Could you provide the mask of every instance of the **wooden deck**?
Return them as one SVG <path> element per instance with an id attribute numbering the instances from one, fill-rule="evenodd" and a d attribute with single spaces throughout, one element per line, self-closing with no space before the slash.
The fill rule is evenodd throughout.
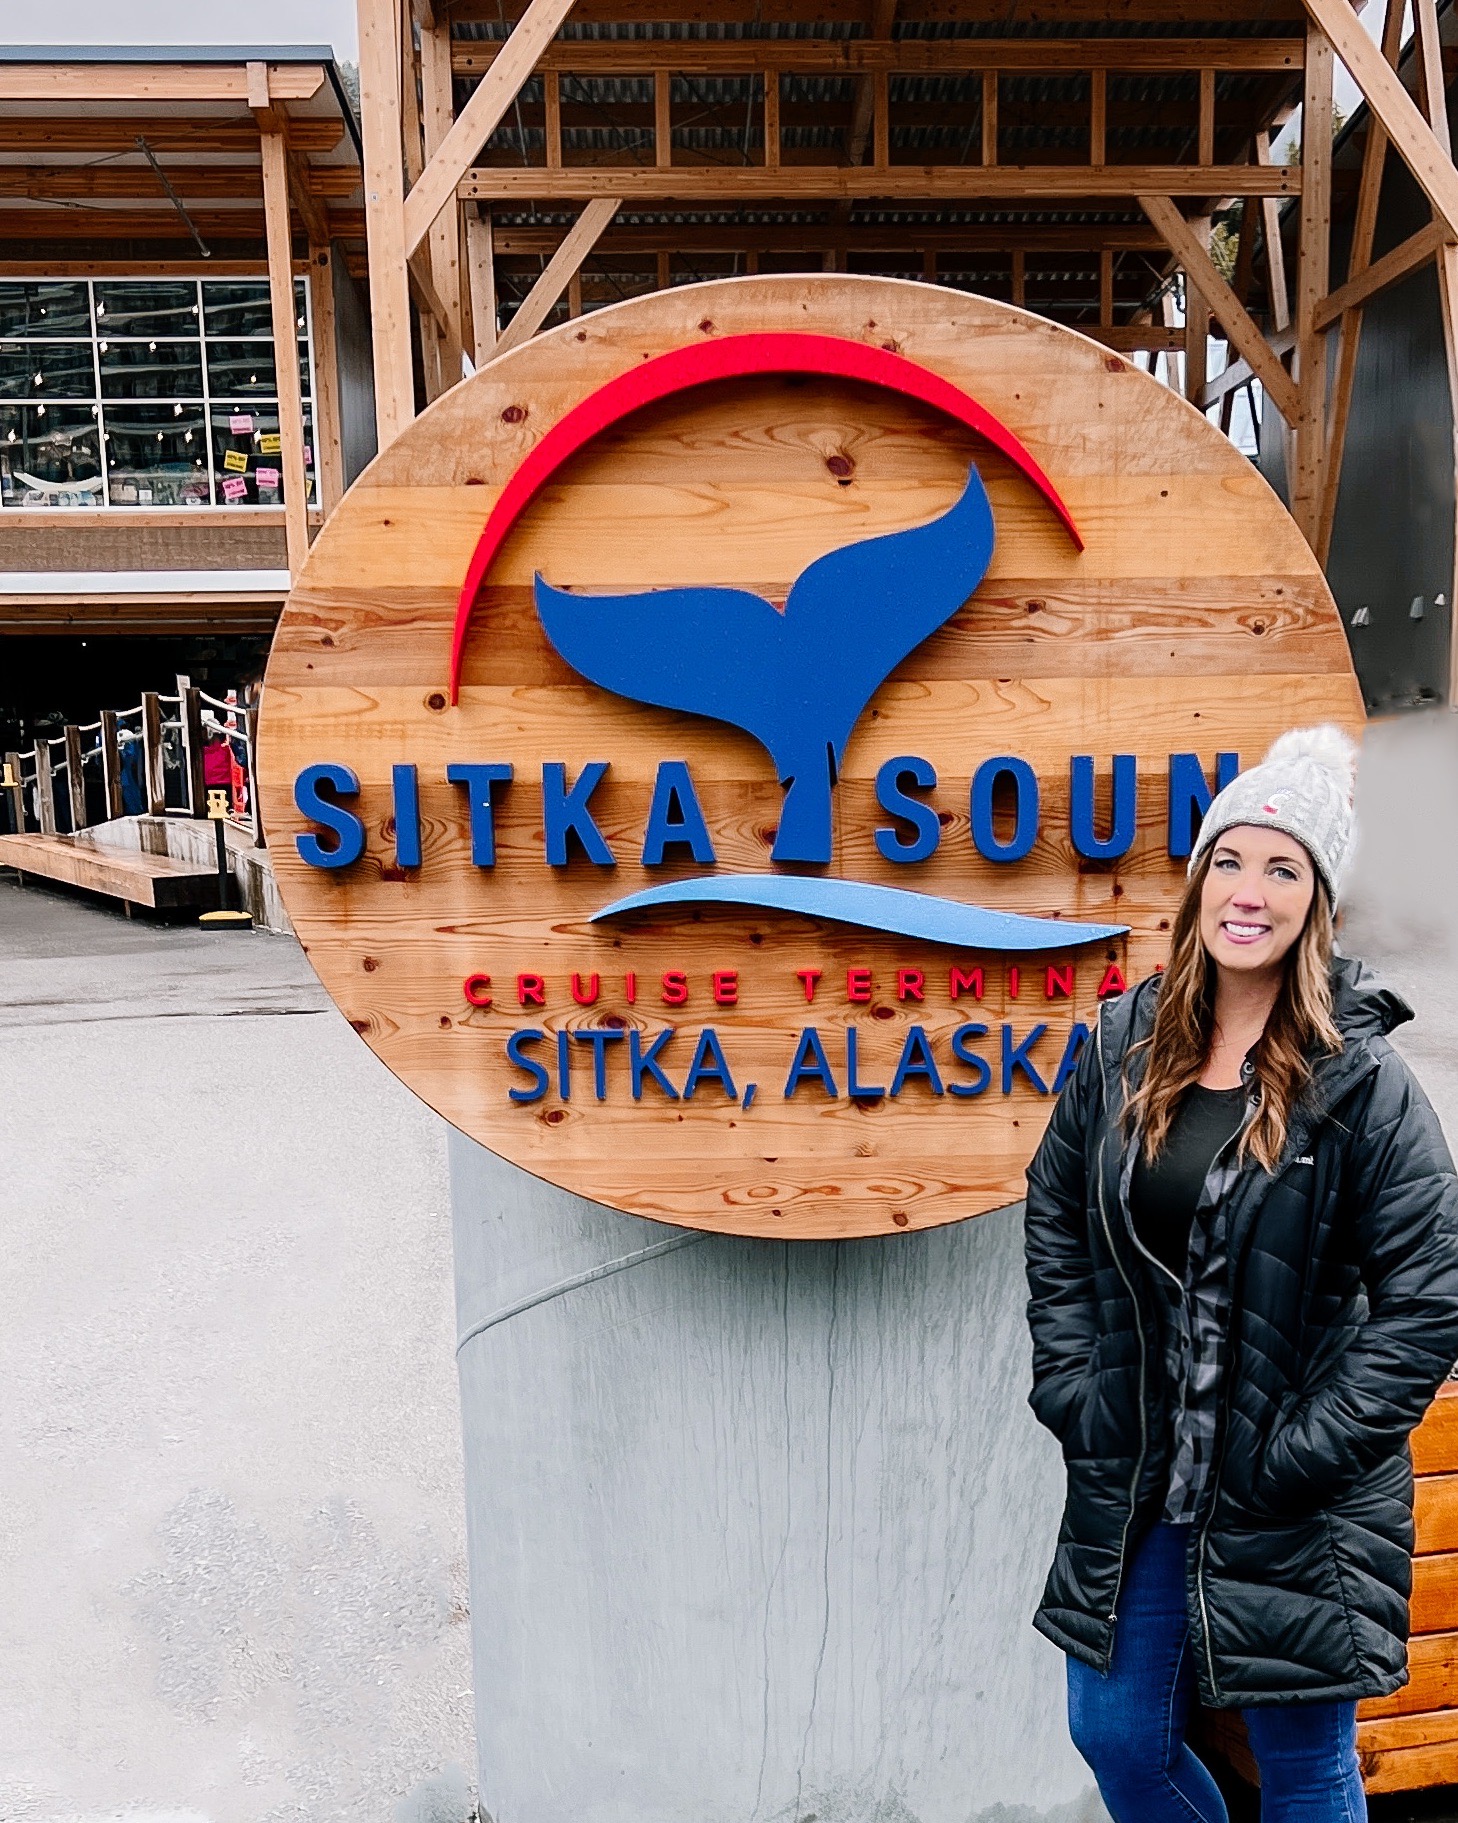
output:
<path id="1" fill-rule="evenodd" d="M 1396 1793 L 1458 1784 L 1458 1380 L 1446 1381 L 1413 1437 L 1416 1534 L 1411 1605 L 1410 1682 L 1390 1697 L 1364 1702 L 1358 1708 L 1358 1743 L 1365 1788 L 1370 1793 Z M 1197 1747 L 1217 1753 L 1248 1781 L 1256 1783 L 1256 1770 L 1238 1714 L 1201 1712 L 1195 1732 Z"/>
<path id="2" fill-rule="evenodd" d="M 0 837 L 0 865 L 31 875 L 105 895 L 154 910 L 215 906 L 217 898 L 216 871 L 162 855 L 98 847 L 83 838 L 26 834 Z"/>

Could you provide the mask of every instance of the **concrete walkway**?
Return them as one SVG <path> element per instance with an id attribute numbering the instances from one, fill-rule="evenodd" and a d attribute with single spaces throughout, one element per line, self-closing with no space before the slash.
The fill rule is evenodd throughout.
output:
<path id="1" fill-rule="evenodd" d="M 472 1726 L 447 1189 L 442 1125 L 382 1068 L 331 1007 L 293 940 L 150 925 L 0 877 L 0 1385 L 0 1816 L 9 1823 L 415 1823 L 458 1823 L 471 1812 Z"/>
<path id="2" fill-rule="evenodd" d="M 400 1823 L 460 1823 L 471 1811 L 472 1728 L 444 1128 L 379 1066 L 330 1006 L 293 941 L 127 923 L 119 913 L 0 877 L 0 1385 L 0 1819 L 5 1823 Z M 1411 995 L 1420 1016 L 1399 1035 L 1453 1136 L 1458 1136 L 1458 718 L 1443 715 L 1376 726 L 1370 733 L 1360 801 L 1365 830 L 1344 938 Z"/>

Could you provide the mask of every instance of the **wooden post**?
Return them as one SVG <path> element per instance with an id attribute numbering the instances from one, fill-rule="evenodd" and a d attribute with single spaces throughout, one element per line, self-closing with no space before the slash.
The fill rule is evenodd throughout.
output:
<path id="1" fill-rule="evenodd" d="M 1327 437 L 1327 455 L 1318 523 L 1316 555 L 1324 567 L 1328 561 L 1362 332 L 1362 306 L 1358 305 L 1343 312 L 1338 330 L 1338 347 Z M 1347 282 L 1369 270 L 1388 145 L 1387 135 L 1376 115 L 1370 111 L 1348 265 Z M 1383 54 L 1394 65 L 1400 54 L 1406 0 L 1388 0 L 1382 39 Z"/>
<path id="2" fill-rule="evenodd" d="M 582 277 L 580 269 L 573 273 L 568 283 L 568 319 L 576 319 L 581 316 L 583 307 L 582 294 Z"/>
<path id="3" fill-rule="evenodd" d="M 144 776 L 148 815 L 163 816 L 166 811 L 162 720 L 159 696 L 154 692 L 144 692 L 141 698 Z"/>
<path id="4" fill-rule="evenodd" d="M 204 746 L 200 694 L 196 687 L 188 686 L 180 690 L 180 716 L 188 797 L 188 813 L 194 817 L 206 817 L 206 791 L 203 758 Z"/>
<path id="5" fill-rule="evenodd" d="M 1025 307 L 1026 291 L 1026 255 L 1022 249 L 1014 249 L 1011 254 L 1011 302 L 1018 307 Z"/>
<path id="6" fill-rule="evenodd" d="M 1333 54 L 1331 42 L 1314 23 L 1308 28 L 1302 124 L 1303 188 L 1300 209 L 1300 244 L 1297 290 L 1295 369 L 1299 399 L 1294 441 L 1294 472 L 1290 480 L 1291 509 L 1298 525 L 1315 550 L 1324 470 L 1326 361 L 1324 339 L 1316 327 L 1315 314 L 1329 287 L 1329 257 L 1331 222 L 1331 165 Z"/>
<path id="7" fill-rule="evenodd" d="M 119 819 L 124 813 L 121 774 L 121 760 L 118 733 L 118 720 L 116 712 L 102 709 L 100 717 L 100 742 L 105 820 Z"/>
<path id="8" fill-rule="evenodd" d="M 1198 138 L 1197 162 L 1203 167 L 1214 164 L 1215 126 L 1215 70 L 1205 67 L 1199 71 Z"/>
<path id="9" fill-rule="evenodd" d="M 764 111 L 765 165 L 770 168 L 778 168 L 781 161 L 780 88 L 780 75 L 778 69 L 767 70 L 764 79 Z"/>
<path id="10" fill-rule="evenodd" d="M 998 72 L 990 71 L 982 74 L 981 139 L 981 161 L 984 167 L 996 166 L 998 162 Z"/>
<path id="11" fill-rule="evenodd" d="M 245 755 L 249 818 L 254 847 L 261 848 L 265 845 L 257 772 L 258 709 L 256 703 L 243 711 L 243 725 L 245 733 Z"/>
<path id="12" fill-rule="evenodd" d="M 544 321 L 620 206 L 618 198 L 599 198 L 588 203 L 508 325 L 497 340 L 496 353 L 504 353 L 531 337 Z"/>
<path id="13" fill-rule="evenodd" d="M 479 205 L 467 204 L 465 210 L 466 245 L 473 331 L 473 359 L 478 369 L 493 357 L 497 339 L 497 310 L 492 219 L 489 210 Z"/>
<path id="14" fill-rule="evenodd" d="M 1106 329 L 1113 327 L 1113 296 L 1114 256 L 1111 249 L 1103 249 L 1099 256 L 1099 326 Z"/>
<path id="15" fill-rule="evenodd" d="M 332 248 L 328 246 L 310 245 L 309 278 L 314 360 L 314 447 L 319 503 L 326 518 L 336 508 L 344 490 Z"/>
<path id="16" fill-rule="evenodd" d="M 543 70 L 545 131 L 545 159 L 548 169 L 560 169 L 562 165 L 561 117 L 560 110 L 560 78 L 557 69 Z"/>
<path id="17" fill-rule="evenodd" d="M 1284 246 L 1281 235 L 1279 199 L 1273 197 L 1259 198 L 1267 266 L 1267 280 L 1272 329 L 1279 333 L 1290 326 L 1289 289 L 1285 267 Z M 1260 133 L 1255 136 L 1257 163 L 1270 166 L 1273 162 L 1272 140 L 1270 134 Z"/>
<path id="18" fill-rule="evenodd" d="M 33 756 L 36 774 L 36 798 L 39 827 L 42 835 L 54 836 L 57 832 L 54 793 L 54 782 L 51 765 L 49 740 L 42 739 L 35 744 Z"/>
<path id="19" fill-rule="evenodd" d="M 21 754 L 11 750 L 4 755 L 4 761 L 9 777 L 8 793 L 10 798 L 13 833 L 22 834 L 26 832 L 26 817 L 21 768 Z"/>
<path id="20" fill-rule="evenodd" d="M 1096 69 L 1091 73 L 1089 163 L 1094 166 L 1102 166 L 1106 161 L 1107 121 L 1107 72 L 1103 69 Z"/>
<path id="21" fill-rule="evenodd" d="M 68 793 L 68 800 L 72 832 L 78 831 L 88 825 L 85 789 L 84 762 L 79 727 L 68 724 L 64 727 L 65 763 Z"/>
<path id="22" fill-rule="evenodd" d="M 1185 392 L 1188 399 L 1199 408 L 1207 376 L 1208 358 L 1208 341 L 1211 319 L 1210 304 L 1187 269 L 1185 293 Z M 1211 232 L 1210 217 L 1201 217 L 1190 222 L 1188 226 L 1208 258 Z"/>
<path id="23" fill-rule="evenodd" d="M 359 17 L 359 59 L 373 351 L 378 445 L 383 452 L 414 417 L 414 388 L 411 356 L 410 311 L 403 215 L 404 197 L 399 79 L 398 9 L 393 0 L 357 0 Z"/>
<path id="24" fill-rule="evenodd" d="M 889 75 L 885 68 L 875 71 L 873 78 L 873 163 L 876 169 L 885 170 L 889 165 Z"/>
<path id="25" fill-rule="evenodd" d="M 926 282 L 934 284 L 938 282 L 938 256 L 936 250 L 928 249 L 923 252 L 923 277 Z"/>
<path id="26" fill-rule="evenodd" d="M 656 288 L 660 290 L 667 290 L 671 284 L 671 254 L 664 250 L 659 250 L 656 256 Z"/>
<path id="27" fill-rule="evenodd" d="M 671 92 L 672 77 L 670 71 L 660 68 L 653 72 L 655 117 L 655 165 L 661 169 L 670 169 L 672 160 Z M 770 88 L 774 87 L 776 108 L 778 99 L 778 86 L 767 77 L 765 95 L 766 122 L 765 129 L 766 163 L 776 162 L 778 153 L 777 133 L 772 136 L 770 130 Z M 772 147 L 775 153 L 774 160 L 770 155 Z"/>
<path id="28" fill-rule="evenodd" d="M 424 152 L 427 160 L 433 157 L 445 140 L 454 121 L 450 21 L 443 16 L 422 30 L 420 46 Z M 460 246 L 460 204 L 453 198 L 432 224 L 429 240 L 431 274 L 435 293 L 443 305 L 455 339 L 464 346 Z M 442 378 L 452 386 L 461 378 L 458 371 Z"/>
<path id="29" fill-rule="evenodd" d="M 263 131 L 260 136 L 269 282 L 282 452 L 286 545 L 291 580 L 296 580 L 308 553 L 308 503 L 304 454 L 305 440 L 298 360 L 286 146 L 282 132 Z"/>

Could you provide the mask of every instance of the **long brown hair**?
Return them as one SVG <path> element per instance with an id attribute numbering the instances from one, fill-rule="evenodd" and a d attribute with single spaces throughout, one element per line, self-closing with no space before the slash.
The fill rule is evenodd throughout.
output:
<path id="1" fill-rule="evenodd" d="M 1343 1042 L 1333 1019 L 1330 974 L 1333 934 L 1330 902 L 1319 879 L 1303 929 L 1287 956 L 1280 990 L 1262 1035 L 1249 1054 L 1259 1091 L 1259 1107 L 1242 1136 L 1239 1157 L 1254 1157 L 1267 1172 L 1274 1171 L 1284 1148 L 1292 1109 L 1310 1080 L 1312 1052 L 1337 1053 Z M 1174 923 L 1170 960 L 1161 983 L 1152 1034 L 1135 1048 L 1149 1051 L 1144 1076 L 1125 1113 L 1141 1126 L 1144 1160 L 1151 1163 L 1163 1148 L 1179 1100 L 1201 1075 L 1213 1040 L 1215 968 L 1200 936 L 1200 898 L 1215 851 L 1212 843 L 1189 878 Z"/>

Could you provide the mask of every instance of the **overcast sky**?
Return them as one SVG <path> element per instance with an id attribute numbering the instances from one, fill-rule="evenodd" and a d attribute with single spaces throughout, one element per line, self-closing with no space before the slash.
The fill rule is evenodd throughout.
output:
<path id="1" fill-rule="evenodd" d="M 14 45 L 103 45 L 332 44 L 340 60 L 357 60 L 357 24 L 354 0 L 251 0 L 247 6 L 221 0 L 130 0 L 122 7 L 113 0 L 49 0 L 48 4 L 24 8 L 13 3 L 5 6 L 5 42 Z"/>

